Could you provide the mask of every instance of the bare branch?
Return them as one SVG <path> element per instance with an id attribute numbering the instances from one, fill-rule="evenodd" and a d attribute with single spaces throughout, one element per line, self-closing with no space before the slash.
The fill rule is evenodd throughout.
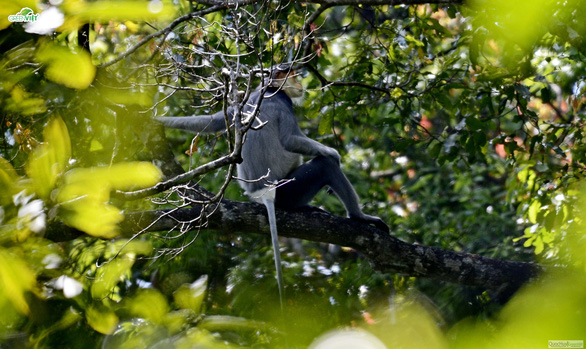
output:
<path id="1" fill-rule="evenodd" d="M 151 196 L 172 188 L 180 184 L 186 183 L 198 176 L 209 172 L 227 165 L 230 165 L 239 162 L 241 157 L 231 154 L 222 157 L 174 177 L 170 179 L 159 183 L 152 187 L 131 192 L 116 191 L 112 196 L 128 200 L 132 200 Z"/>
<path id="2" fill-rule="evenodd" d="M 154 38 L 161 36 L 165 37 L 178 25 L 184 22 L 194 18 L 198 17 L 221 10 L 227 8 L 224 6 L 216 5 L 209 8 L 203 10 L 190 13 L 183 16 L 179 17 L 173 21 L 166 27 L 154 33 L 150 34 L 146 36 L 133 46 L 129 49 L 111 61 L 98 65 L 98 67 L 102 68 L 107 67 L 116 63 L 120 61 L 131 54 Z"/>

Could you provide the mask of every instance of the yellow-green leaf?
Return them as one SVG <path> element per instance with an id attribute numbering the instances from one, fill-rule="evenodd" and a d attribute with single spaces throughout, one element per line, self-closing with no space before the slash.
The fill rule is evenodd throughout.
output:
<path id="1" fill-rule="evenodd" d="M 61 216 L 65 224 L 76 228 L 92 236 L 109 239 L 118 235 L 118 224 L 123 220 L 123 216 L 120 210 L 113 206 L 105 203 L 94 198 L 88 197 L 84 197 L 63 204 L 62 209 Z"/>
<path id="2" fill-rule="evenodd" d="M 537 216 L 541 208 L 541 204 L 538 200 L 534 200 L 531 204 L 528 210 L 528 217 L 531 223 L 535 224 L 536 222 L 537 224 Z"/>
<path id="3" fill-rule="evenodd" d="M 50 150 L 51 152 L 59 172 L 63 171 L 67 167 L 69 159 L 71 156 L 71 144 L 67 128 L 65 124 L 61 118 L 57 117 L 51 120 L 45 128 L 43 132 L 44 141 L 50 144 Z"/>
<path id="4" fill-rule="evenodd" d="M 30 310 L 29 306 L 25 298 L 25 293 L 31 291 L 35 285 L 36 279 L 34 272 L 32 271 L 22 259 L 6 250 L 0 249 L 0 297 L 9 299 L 15 308 L 22 313 L 28 314 Z"/>
<path id="5" fill-rule="evenodd" d="M 160 293 L 154 289 L 141 289 L 134 298 L 130 300 L 130 304 L 128 306 L 130 313 L 137 317 L 149 320 L 155 323 L 160 323 L 163 321 L 169 310 L 168 304 L 166 298 Z"/>
<path id="6" fill-rule="evenodd" d="M 186 309 L 190 309 L 194 311 L 199 314 L 201 310 L 201 306 L 203 302 L 205 296 L 205 292 L 207 287 L 207 276 L 203 276 L 192 284 L 185 284 L 181 286 L 174 292 L 173 296 L 175 303 L 179 308 Z"/>
<path id="7" fill-rule="evenodd" d="M 115 189 L 126 190 L 149 186 L 156 184 L 162 177 L 161 171 L 155 166 L 148 162 L 127 162 L 113 165 L 109 167 L 96 167 L 84 169 L 76 169 L 69 172 L 65 179 L 66 184 L 101 183 L 98 185 L 108 191 Z"/>
<path id="8" fill-rule="evenodd" d="M 27 164 L 26 171 L 32 182 L 33 189 L 41 199 L 47 199 L 50 193 L 55 187 L 58 176 L 67 168 L 69 159 L 71 155 L 71 147 L 68 133 L 65 123 L 59 118 L 53 118 L 44 129 L 44 143 L 35 149 Z"/>
<path id="9" fill-rule="evenodd" d="M 318 130 L 321 135 L 331 132 L 333 124 L 333 117 L 334 117 L 333 113 L 326 113 L 322 118 L 319 124 Z"/>
<path id="10" fill-rule="evenodd" d="M 12 201 L 12 197 L 15 192 L 16 186 L 16 181 L 18 177 L 15 171 L 10 163 L 4 158 L 0 157 L 0 205 L 4 206 L 8 204 Z"/>
<path id="11" fill-rule="evenodd" d="M 99 299 L 103 298 L 112 293 L 115 286 L 126 277 L 125 276 L 130 270 L 134 262 L 133 258 L 126 257 L 117 258 L 104 265 L 97 270 L 96 277 L 91 287 L 91 291 L 92 297 Z"/>
<path id="12" fill-rule="evenodd" d="M 113 189 L 126 190 L 136 189 L 153 185 L 160 181 L 162 177 L 161 171 L 151 163 L 147 162 L 127 162 L 117 164 L 110 167 L 105 174 L 110 182 Z"/>
<path id="13" fill-rule="evenodd" d="M 115 313 L 109 309 L 101 308 L 97 306 L 90 306 L 86 311 L 86 319 L 89 325 L 95 330 L 100 333 L 108 335 L 113 333 L 117 326 L 119 319 Z"/>
<path id="14" fill-rule="evenodd" d="M 92 21 L 102 22 L 117 21 L 140 20 L 169 20 L 175 17 L 176 10 L 170 1 L 143 1 L 139 0 L 121 1 L 112 1 L 106 0 L 104 1 L 65 1 L 61 8 L 65 12 L 66 18 L 65 23 L 58 29 L 63 30 L 68 30 L 82 23 L 86 23 Z"/>
<path id="15" fill-rule="evenodd" d="M 37 54 L 37 60 L 45 65 L 45 76 L 50 80 L 68 87 L 78 89 L 84 89 L 88 87 L 94 79 L 96 73 L 96 69 L 91 60 L 90 54 L 79 48 L 71 49 L 67 47 L 52 43 L 47 43 L 39 47 Z"/>
<path id="16" fill-rule="evenodd" d="M 160 170 L 149 162 L 127 162 L 113 165 L 109 167 L 97 167 L 71 170 L 65 175 L 64 184 L 60 189 L 56 200 L 62 204 L 62 217 L 65 223 L 96 237 L 111 238 L 118 235 L 118 223 L 122 222 L 123 216 L 120 210 L 108 204 L 111 189 L 133 189 L 152 185 L 158 182 L 162 175 Z"/>

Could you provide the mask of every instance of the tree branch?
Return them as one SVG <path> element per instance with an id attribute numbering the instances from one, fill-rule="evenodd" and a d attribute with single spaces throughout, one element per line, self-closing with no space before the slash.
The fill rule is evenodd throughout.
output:
<path id="1" fill-rule="evenodd" d="M 157 37 L 162 36 L 167 36 L 179 24 L 194 18 L 198 17 L 221 10 L 227 8 L 227 6 L 217 5 L 209 8 L 187 14 L 177 18 L 171 22 L 168 26 L 154 33 L 148 35 L 141 39 L 141 40 L 126 51 L 111 61 L 98 65 L 99 68 L 107 67 L 116 63 L 128 56 L 147 43 L 151 40 Z"/>
<path id="2" fill-rule="evenodd" d="M 98 65 L 99 68 L 107 67 L 116 63 L 133 53 L 153 39 L 160 36 L 165 37 L 170 34 L 172 30 L 180 24 L 191 19 L 222 10 L 259 3 L 264 0 L 196 0 L 196 3 L 211 6 L 211 7 L 184 15 L 175 19 L 166 27 L 156 32 L 143 37 L 141 40 L 126 51 L 122 53 L 112 60 Z M 322 5 L 311 18 L 313 19 L 330 7 L 362 5 L 366 6 L 401 5 L 413 5 L 428 4 L 432 3 L 437 4 L 457 4 L 462 3 L 462 0 L 363 0 L 359 1 L 351 0 L 292 0 L 293 3 L 314 4 L 318 4 Z M 312 24 L 309 20 L 307 24 Z"/>
<path id="3" fill-rule="evenodd" d="M 478 286 L 508 294 L 514 292 L 527 281 L 541 273 L 545 269 L 537 264 L 504 260 L 445 250 L 435 247 L 406 243 L 374 227 L 351 219 L 335 216 L 315 208 L 294 211 L 276 210 L 280 236 L 290 237 L 351 247 L 363 253 L 377 270 L 384 272 L 396 272 L 411 276 L 423 277 L 470 286 Z M 199 206 L 175 210 L 157 210 L 125 214 L 125 219 L 121 226 L 122 234 L 127 237 L 157 231 L 168 231 L 180 227 L 184 230 L 198 230 L 202 228 L 218 232 L 237 232 L 245 234 L 269 234 L 269 228 L 264 205 L 253 203 L 223 200 L 219 203 L 205 207 Z M 47 231 L 46 237 L 55 241 L 70 239 L 76 235 L 74 229 L 66 227 L 61 223 L 53 223 Z M 203 212 L 208 217 L 206 222 L 190 223 Z"/>

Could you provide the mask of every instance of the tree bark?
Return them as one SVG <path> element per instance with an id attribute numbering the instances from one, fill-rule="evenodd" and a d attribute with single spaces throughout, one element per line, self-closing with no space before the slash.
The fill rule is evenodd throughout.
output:
<path id="1" fill-rule="evenodd" d="M 529 280 L 540 274 L 545 268 L 537 264 L 490 258 L 468 253 L 461 253 L 428 246 L 406 243 L 372 226 L 350 219 L 332 215 L 315 207 L 294 211 L 277 210 L 277 218 L 280 236 L 296 238 L 351 247 L 364 254 L 369 260 L 375 269 L 384 272 L 394 272 L 412 276 L 422 277 L 464 285 L 477 286 L 497 291 L 502 295 L 510 295 Z M 219 232 L 226 232 L 248 234 L 269 234 L 269 229 L 266 211 L 263 205 L 257 203 L 223 200 L 219 203 L 205 207 L 199 206 L 174 210 L 156 210 L 131 213 L 127 213 L 121 227 L 121 235 L 127 237 L 150 232 L 178 229 L 189 231 L 204 229 Z M 47 229 L 46 237 L 55 241 L 67 240 L 81 233 L 56 222 Z M 194 220 L 201 215 L 205 217 L 200 220 Z"/>

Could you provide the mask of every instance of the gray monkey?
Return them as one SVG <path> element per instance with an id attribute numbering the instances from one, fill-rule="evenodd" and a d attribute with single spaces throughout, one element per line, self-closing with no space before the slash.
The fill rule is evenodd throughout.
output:
<path id="1" fill-rule="evenodd" d="M 336 150 L 311 139 L 303 134 L 296 119 L 291 98 L 301 97 L 303 93 L 302 85 L 293 77 L 291 65 L 281 64 L 272 68 L 267 82 L 268 86 L 261 101 L 257 118 L 247 134 L 242 150 L 242 162 L 237 167 L 238 177 L 245 180 L 238 182 L 252 200 L 263 202 L 267 208 L 275 257 L 280 296 L 282 301 L 282 277 L 274 207 L 293 209 L 306 206 L 322 187 L 329 186 L 342 202 L 350 218 L 371 224 L 388 233 L 389 228 L 380 218 L 362 213 L 358 197 L 352 185 L 340 169 L 340 155 Z M 224 111 L 215 114 L 185 117 L 162 117 L 156 119 L 167 127 L 189 131 L 195 133 L 215 133 L 226 129 Z M 260 87 L 251 95 L 242 115 L 251 114 L 258 105 L 261 92 Z M 228 108 L 228 120 L 232 123 L 233 113 L 232 108 Z M 310 161 L 303 163 L 303 156 L 312 157 Z M 279 181 L 288 180 L 281 184 L 276 185 Z"/>

